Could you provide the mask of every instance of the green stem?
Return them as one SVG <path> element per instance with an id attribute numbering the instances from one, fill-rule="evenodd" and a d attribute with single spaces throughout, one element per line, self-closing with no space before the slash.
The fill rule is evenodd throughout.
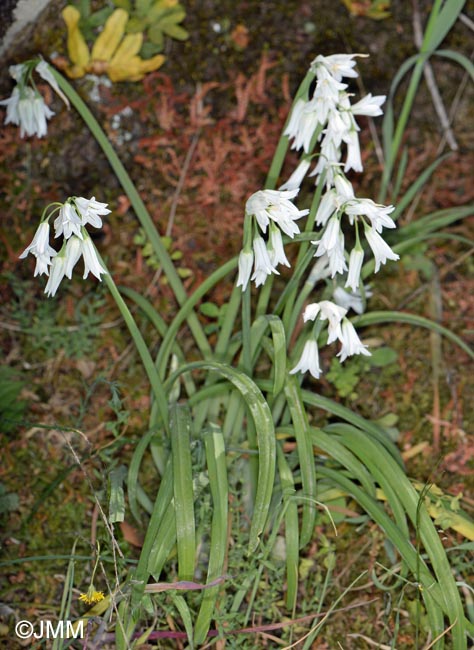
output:
<path id="1" fill-rule="evenodd" d="M 200 285 L 192 295 L 187 298 L 169 326 L 166 334 L 163 339 L 159 352 L 156 359 L 156 366 L 161 377 L 165 377 L 167 363 L 177 336 L 179 329 L 184 321 L 188 318 L 194 307 L 208 291 L 222 280 L 230 272 L 235 269 L 237 262 L 237 258 L 233 258 L 220 267 L 208 278 Z"/>
<path id="2" fill-rule="evenodd" d="M 160 415 L 166 429 L 168 428 L 168 407 L 165 390 L 157 371 L 152 357 L 140 331 L 131 313 L 119 292 L 117 287 L 114 282 L 111 275 L 107 272 L 103 277 L 106 284 L 128 328 L 141 359 L 151 385 L 152 391 L 158 407 Z M 104 263 L 100 259 L 102 266 Z"/>
<path id="3" fill-rule="evenodd" d="M 230 300 L 228 301 L 224 321 L 221 327 L 215 349 L 215 356 L 216 360 L 230 363 L 231 361 L 226 354 L 229 348 L 229 344 L 234 328 L 236 318 L 238 314 L 242 298 L 242 289 L 234 284 Z"/>
<path id="4" fill-rule="evenodd" d="M 315 76 L 313 72 L 308 71 L 300 85 L 296 93 L 281 135 L 264 185 L 265 189 L 275 189 L 285 159 L 289 144 L 288 136 L 283 135 L 291 116 L 291 112 L 298 99 L 307 94 L 309 87 Z"/>
<path id="5" fill-rule="evenodd" d="M 251 299 L 250 288 L 249 287 L 243 292 L 242 299 L 242 365 L 245 372 L 251 376 L 252 365 L 251 354 Z"/>
<path id="6" fill-rule="evenodd" d="M 430 15 L 420 51 L 420 57 L 415 65 L 395 131 L 390 147 L 389 151 L 385 152 L 386 159 L 385 160 L 381 184 L 381 191 L 379 197 L 379 201 L 383 203 L 386 197 L 395 162 L 412 108 L 416 95 L 417 90 L 425 64 L 431 53 L 427 47 L 441 7 L 441 0 L 436 0 Z"/>
<path id="7" fill-rule="evenodd" d="M 50 66 L 51 71 L 61 89 L 67 96 L 82 118 L 106 156 L 123 189 L 127 195 L 138 219 L 144 230 L 168 280 L 177 301 L 181 305 L 186 301 L 187 295 L 180 278 L 143 201 L 129 175 L 99 124 L 90 110 L 68 81 L 56 70 Z M 187 316 L 187 321 L 199 348 L 204 357 L 209 356 L 211 351 L 208 341 L 198 320 L 196 315 L 193 311 Z"/>
<path id="8" fill-rule="evenodd" d="M 287 125 L 291 117 L 291 112 L 297 101 L 308 93 L 308 90 L 315 76 L 313 72 L 308 71 L 300 85 L 296 93 L 281 135 L 264 185 L 265 189 L 275 189 L 288 150 L 289 142 L 288 136 L 283 135 Z M 256 316 L 262 315 L 266 313 L 268 308 L 274 278 L 272 274 L 267 279 L 264 286 L 261 290 L 256 310 Z"/>
<path id="9" fill-rule="evenodd" d="M 312 232 L 314 225 L 317 211 L 319 206 L 324 183 L 324 172 L 321 176 L 313 198 L 305 228 L 305 232 Z M 289 294 L 285 304 L 285 308 L 284 312 L 283 321 L 285 325 L 285 331 L 289 337 L 290 332 L 288 326 L 289 320 L 293 320 L 297 315 L 295 312 L 295 301 L 298 295 L 298 286 L 295 286 L 291 293 Z M 310 246 L 310 241 L 304 241 L 300 243 L 295 269 L 298 269 L 299 265 L 305 263 L 306 253 Z"/>

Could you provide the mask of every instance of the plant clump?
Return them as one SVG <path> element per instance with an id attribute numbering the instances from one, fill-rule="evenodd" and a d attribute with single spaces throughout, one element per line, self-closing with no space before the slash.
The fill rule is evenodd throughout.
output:
<path id="1" fill-rule="evenodd" d="M 106 74 L 112 82 L 127 81 L 139 81 L 148 73 L 161 67 L 166 58 L 160 53 L 164 48 L 166 36 L 179 40 L 186 40 L 189 34 L 180 24 L 185 17 L 185 9 L 175 0 L 137 0 L 133 3 L 128 0 L 115 0 L 114 7 L 105 7 L 92 13 L 89 0 L 80 0 L 76 3 L 68 5 L 62 10 L 62 16 L 67 28 L 67 48 L 69 60 L 56 59 L 56 64 L 71 78 L 79 78 L 88 73 L 97 74 Z"/>

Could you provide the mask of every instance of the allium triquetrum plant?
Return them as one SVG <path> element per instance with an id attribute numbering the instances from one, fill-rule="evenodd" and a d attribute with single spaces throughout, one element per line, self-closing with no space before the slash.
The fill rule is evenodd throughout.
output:
<path id="1" fill-rule="evenodd" d="M 49 297 L 66 290 L 63 279 L 70 277 L 82 257 L 85 279 L 90 272 L 107 285 L 130 332 L 150 382 L 152 397 L 148 430 L 137 446 L 128 470 L 128 504 L 138 522 L 147 517 L 146 535 L 137 566 L 119 579 L 107 597 L 111 612 L 116 612 L 116 648 L 127 648 L 160 605 L 163 590 L 180 589 L 175 601 L 192 646 L 204 644 L 212 627 L 222 633 L 219 603 L 231 603 L 229 612 L 237 612 L 257 588 L 260 574 L 241 576 L 242 567 L 227 563 L 235 510 L 241 511 L 248 556 L 262 568 L 279 535 L 284 536 L 286 606 L 289 615 L 297 615 L 299 557 L 313 540 L 324 488 L 335 487 L 352 497 L 379 527 L 397 552 L 393 571 L 419 587 L 418 596 L 429 623 L 429 638 L 437 640 L 432 647 L 442 648 L 448 628 L 453 648 L 464 650 L 473 631 L 442 543 L 418 490 L 406 476 L 399 451 L 383 428 L 320 394 L 318 379 L 325 368 L 318 352 L 327 345 L 342 363 L 351 356 L 372 354 L 359 326 L 368 322 L 366 277 L 399 259 L 399 253 L 386 242 L 386 232 L 395 229 L 394 207 L 356 194 L 346 173 L 363 171 L 359 146 L 359 116 L 381 116 L 385 97 L 368 95 L 354 102 L 347 81 L 356 77 L 356 54 L 317 55 L 298 90 L 264 187 L 248 198 L 245 209 L 243 248 L 238 258 L 227 262 L 188 296 L 140 196 L 94 117 L 68 82 L 44 62 L 31 61 L 11 71 L 18 84 L 7 104 L 7 121 L 19 125 L 23 134 L 45 136 L 45 120 L 52 115 L 30 84 L 35 70 L 63 93 L 83 117 L 108 158 L 160 262 L 180 307 L 175 317 L 167 323 L 146 298 L 127 288 L 120 292 L 91 238 L 87 227 L 100 228 L 110 209 L 97 197 L 70 197 L 46 207 L 33 240 L 21 255 L 36 258 L 35 274 L 48 276 L 45 292 Z M 195 312 L 206 293 L 236 271 L 236 281 L 217 335 L 211 345 Z M 148 349 L 126 300 L 142 311 L 159 333 L 161 342 L 157 356 Z M 140 482 L 142 460 L 150 450 L 157 475 L 157 492 L 146 494 Z M 300 153 L 300 162 L 288 179 L 280 176 L 289 146 Z M 177 335 L 187 325 L 194 340 L 193 361 L 189 362 Z M 462 341 L 441 327 L 412 315 L 411 322 L 440 331 L 473 354 Z M 302 183 L 313 194 L 306 208 L 297 204 Z M 167 585 L 159 581 L 177 565 L 177 581 Z M 310 647 L 327 617 L 313 628 L 304 647 Z M 240 501 L 230 506 L 229 494 L 238 484 Z M 323 411 L 331 415 L 331 425 L 317 426 Z M 213 504 L 210 512 L 198 507 L 204 496 Z M 296 453 L 285 452 L 287 442 L 294 443 Z M 274 284 L 283 267 L 290 269 Z"/>

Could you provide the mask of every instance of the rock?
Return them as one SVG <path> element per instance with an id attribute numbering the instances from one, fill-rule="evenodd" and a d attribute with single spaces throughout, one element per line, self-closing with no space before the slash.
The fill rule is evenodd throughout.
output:
<path id="1" fill-rule="evenodd" d="M 20 33 L 23 37 L 26 32 L 34 28 L 35 22 L 39 19 L 41 14 L 50 2 L 50 0 L 3 0 L 0 6 L 0 36 L 3 40 L 0 46 L 0 57 L 4 55 L 15 41 Z"/>

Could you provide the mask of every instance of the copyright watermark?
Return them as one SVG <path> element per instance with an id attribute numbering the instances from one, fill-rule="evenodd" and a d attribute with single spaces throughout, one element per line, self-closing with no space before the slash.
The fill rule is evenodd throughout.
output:
<path id="1" fill-rule="evenodd" d="M 41 620 L 34 623 L 26 620 L 21 620 L 15 624 L 15 633 L 17 637 L 24 640 L 29 638 L 40 639 L 80 639 L 84 638 L 84 621 L 80 620 L 74 623 L 71 621 L 61 621 L 57 622 Z"/>

